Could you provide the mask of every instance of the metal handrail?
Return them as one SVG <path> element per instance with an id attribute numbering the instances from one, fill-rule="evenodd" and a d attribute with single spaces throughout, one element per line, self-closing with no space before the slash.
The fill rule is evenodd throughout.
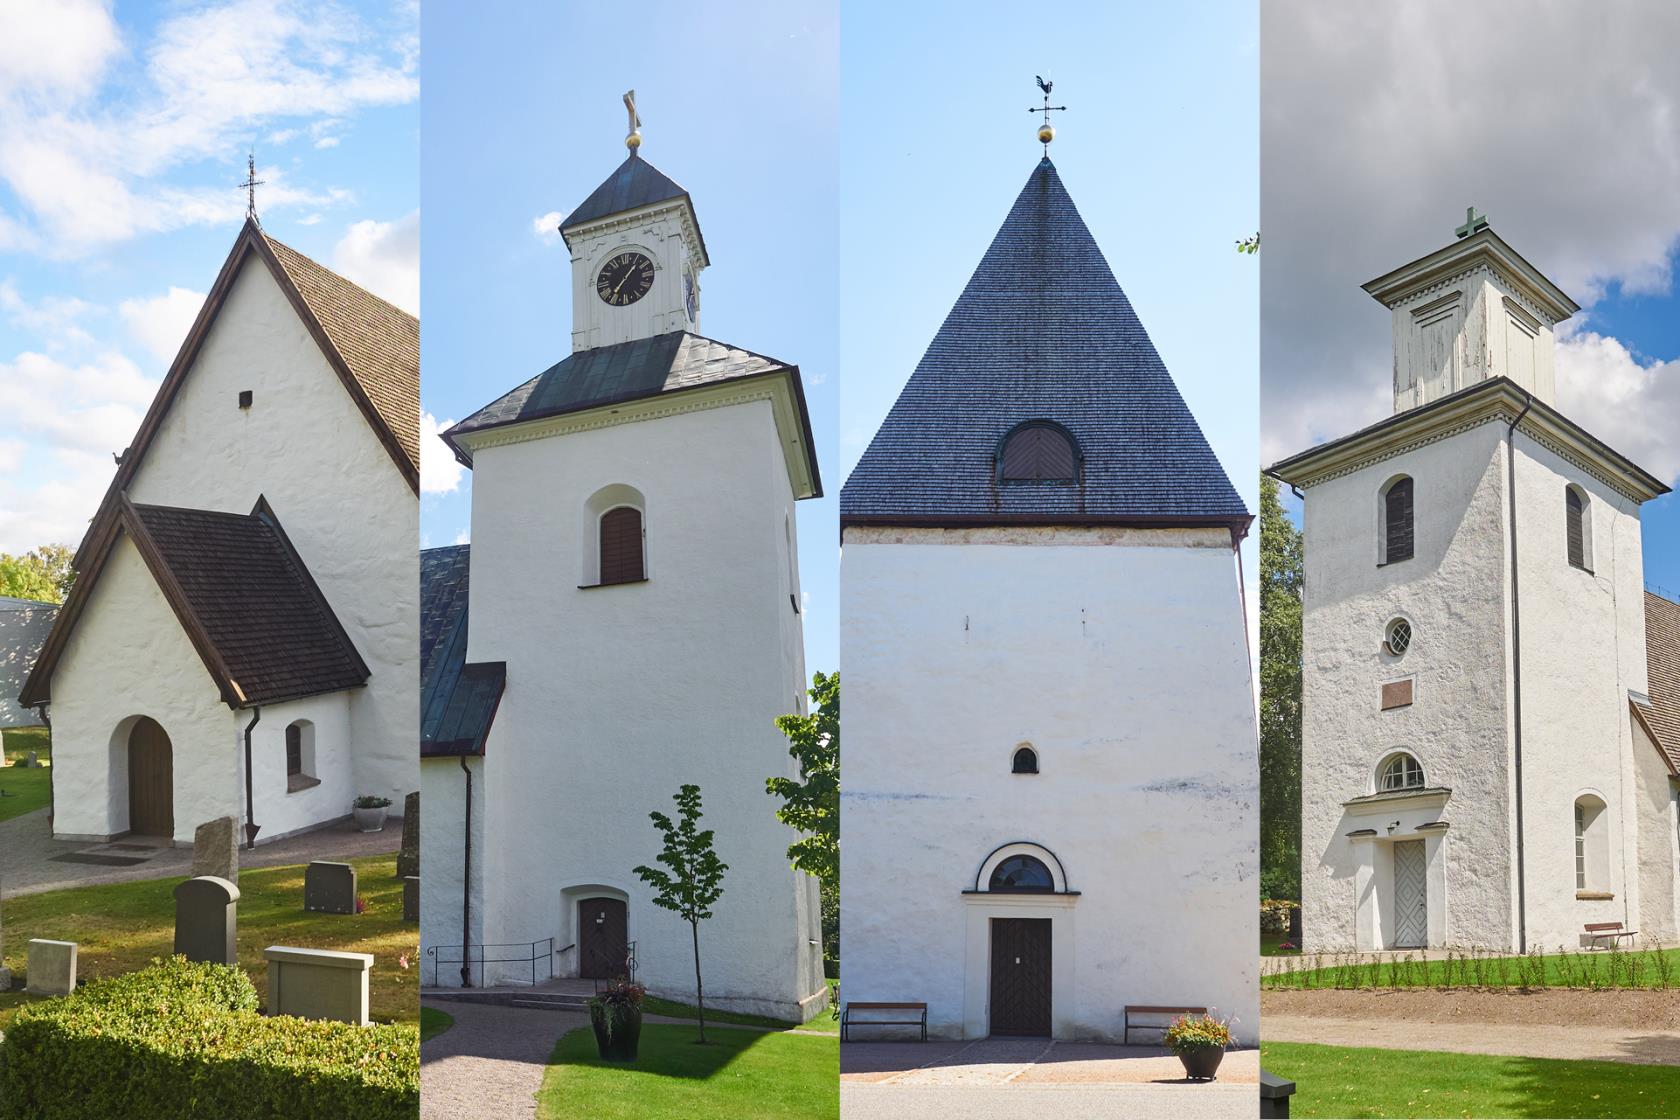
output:
<path id="1" fill-rule="evenodd" d="M 478 944 L 467 947 L 456 945 L 429 946 L 424 950 L 432 965 L 432 986 L 437 986 L 438 967 L 444 964 L 477 964 L 480 984 L 484 981 L 483 966 L 490 963 L 529 963 L 532 986 L 538 982 L 537 960 L 545 961 L 547 971 L 546 979 L 553 979 L 553 937 L 529 943 L 500 943 Z"/>

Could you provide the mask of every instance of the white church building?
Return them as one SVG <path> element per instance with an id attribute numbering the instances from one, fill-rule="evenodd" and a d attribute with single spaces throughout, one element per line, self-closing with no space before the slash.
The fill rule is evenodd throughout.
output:
<path id="1" fill-rule="evenodd" d="M 246 839 L 260 844 L 347 818 L 358 795 L 400 798 L 415 786 L 411 740 L 416 724 L 419 385 L 418 320 L 279 242 L 248 219 L 140 426 L 75 556 L 77 578 L 21 691 L 20 703 L 42 714 L 52 727 L 53 835 L 63 839 L 105 840 L 128 834 L 190 844 L 197 824 L 226 815 L 241 821 Z"/>
<path id="2" fill-rule="evenodd" d="M 692 1003 L 696 981 L 688 923 L 656 906 L 632 868 L 654 863 L 661 844 L 648 813 L 673 811 L 672 797 L 684 782 L 701 786 L 704 820 L 728 869 L 714 914 L 699 930 L 707 1004 L 804 1021 L 825 1005 L 817 879 L 792 868 L 786 853 L 796 834 L 777 820 L 765 779 L 796 773 L 775 716 L 806 710 L 795 503 L 822 493 L 798 367 L 700 335 L 700 274 L 710 261 L 691 196 L 640 156 L 633 132 L 630 155 L 560 226 L 571 256 L 571 354 L 450 428 L 443 437 L 473 473 L 470 544 L 423 553 L 423 774 L 423 984 L 485 986 L 632 976 L 656 994 Z"/>
<path id="3" fill-rule="evenodd" d="M 847 681 L 841 924 L 845 1002 L 925 1002 L 931 1037 L 1035 1036 L 1122 1041 L 1128 1006 L 1210 1007 L 1248 1044 L 1257 1039 L 1257 734 L 1236 551 L 1252 520 L 1047 157 L 1038 166 L 842 490 L 842 662 Z"/>
<path id="4" fill-rule="evenodd" d="M 1669 487 L 1571 420 L 1556 405 L 1553 332 L 1579 307 L 1472 212 L 1454 242 L 1363 285 L 1393 316 L 1394 413 L 1374 425 L 1288 458 L 1271 471 L 1303 495 L 1305 562 L 1302 779 L 1303 947 L 1306 951 L 1458 948 L 1517 951 L 1604 946 L 1606 931 L 1673 943 L 1677 928 L 1677 791 L 1680 787 L 1680 607 L 1644 590 L 1639 507 Z"/>

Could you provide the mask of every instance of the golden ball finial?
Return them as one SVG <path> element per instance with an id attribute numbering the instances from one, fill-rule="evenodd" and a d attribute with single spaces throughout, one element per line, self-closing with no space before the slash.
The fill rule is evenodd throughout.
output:
<path id="1" fill-rule="evenodd" d="M 1048 144 L 1055 138 L 1055 130 L 1050 124 L 1046 123 L 1040 126 L 1037 133 L 1038 141 L 1044 144 Z"/>
<path id="2" fill-rule="evenodd" d="M 625 139 L 626 146 L 631 152 L 635 152 L 640 146 L 642 142 L 642 138 L 639 130 L 631 132 Z"/>

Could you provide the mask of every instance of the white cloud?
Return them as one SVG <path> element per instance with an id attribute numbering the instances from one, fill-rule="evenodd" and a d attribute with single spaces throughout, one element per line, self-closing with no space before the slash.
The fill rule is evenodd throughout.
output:
<path id="1" fill-rule="evenodd" d="M 92 344 L 92 336 L 78 323 L 83 317 L 99 313 L 102 309 L 79 298 L 73 297 L 48 296 L 33 302 L 27 300 L 18 292 L 14 281 L 0 278 L 0 311 L 10 323 L 34 334 L 51 350 Z"/>
<path id="2" fill-rule="evenodd" d="M 454 424 L 455 420 L 445 419 L 440 423 L 431 413 L 422 411 L 421 420 L 421 444 L 420 486 L 423 494 L 442 494 L 457 491 L 465 469 L 454 457 L 448 446 L 437 435 Z"/>
<path id="3" fill-rule="evenodd" d="M 455 545 L 465 545 L 470 543 L 470 533 L 466 528 L 457 533 L 452 543 Z"/>
<path id="4" fill-rule="evenodd" d="M 6 401 L 8 434 L 42 437 L 52 445 L 93 452 L 122 450 L 135 431 L 156 390 L 158 379 L 145 376 L 126 356 L 108 351 L 90 362 L 72 365 L 40 353 L 24 352 L 10 362 L 0 362 L 0 400 Z"/>
<path id="5" fill-rule="evenodd" d="M 317 149 L 328 149 L 337 147 L 340 142 L 340 137 L 331 135 L 321 137 L 315 141 L 313 146 Z"/>
<path id="6" fill-rule="evenodd" d="M 1589 331 L 1579 331 L 1558 343 L 1556 358 L 1558 406 L 1568 416 L 1661 479 L 1671 481 L 1680 475 L 1680 443 L 1673 438 L 1674 418 L 1680 415 L 1680 359 L 1665 361 L 1642 361 L 1618 340 Z"/>
<path id="7" fill-rule="evenodd" d="M 109 483 L 114 467 L 109 453 L 46 447 L 26 444 L 17 473 L 0 471 L 0 551 L 18 552 L 53 542 L 74 547 L 80 540 Z"/>
<path id="8" fill-rule="evenodd" d="M 52 3 L 0 2 L 0 94 L 18 88 L 57 93 L 84 93 L 93 86 L 110 60 L 121 51 L 120 37 L 107 4 L 94 0 L 56 0 Z"/>
<path id="9" fill-rule="evenodd" d="M 0 474 L 8 474 L 14 472 L 22 461 L 26 446 L 21 440 L 5 439 L 0 439 Z"/>
<path id="10" fill-rule="evenodd" d="M 392 303 L 418 315 L 420 295 L 420 272 L 419 214 L 417 210 L 392 222 L 365 220 L 352 224 L 333 250 L 334 268 L 343 275 Z"/>
<path id="11" fill-rule="evenodd" d="M 567 217 L 567 212 L 559 211 L 551 211 L 532 219 L 531 227 L 534 236 L 545 246 L 554 246 L 563 243 L 557 228 Z"/>
<path id="12" fill-rule="evenodd" d="M 171 286 L 163 295 L 147 298 L 135 298 L 121 301 L 118 310 L 132 336 L 161 362 L 167 364 L 173 360 L 203 305 L 207 295 L 192 290 Z"/>

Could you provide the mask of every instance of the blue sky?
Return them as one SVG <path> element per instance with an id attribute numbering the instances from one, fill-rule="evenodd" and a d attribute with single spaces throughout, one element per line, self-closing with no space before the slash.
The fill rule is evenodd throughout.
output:
<path id="1" fill-rule="evenodd" d="M 0 399 L 7 421 L 0 433 L 0 552 L 78 541 L 114 470 L 110 455 L 127 445 L 241 226 L 246 151 L 255 148 L 261 220 L 271 234 L 412 311 L 418 295 L 418 19 L 413 2 L 322 3 L 261 0 L 184 5 L 63 0 L 51 5 L 0 4 Z"/>
<path id="2" fill-rule="evenodd" d="M 838 18 L 834 4 L 763 2 L 709 6 L 656 1 L 630 11 L 608 5 L 571 5 L 559 21 L 548 4 L 430 5 L 425 10 L 423 190 L 426 196 L 422 405 L 422 537 L 428 547 L 464 540 L 470 525 L 470 472 L 457 471 L 430 427 L 462 418 L 570 353 L 570 262 L 554 231 L 560 215 L 578 205 L 625 158 L 623 92 L 634 87 L 642 123 L 643 157 L 691 192 L 713 264 L 704 274 L 706 335 L 801 366 L 827 498 L 798 503 L 802 587 L 810 599 L 804 616 L 808 669 L 829 670 L 837 665 L 837 396 Z M 775 269 L 776 284 L 762 283 L 766 268 Z"/>
<path id="3" fill-rule="evenodd" d="M 1190 5 L 1069 4 L 1035 8 L 1003 3 L 845 4 L 842 27 L 841 312 L 841 475 L 852 468 L 971 274 L 1042 153 L 1028 107 L 1042 103 L 1034 75 L 1053 80 L 1057 137 L 1050 150 L 1058 172 L 1223 465 L 1252 511 L 1257 509 L 1258 261 L 1235 251 L 1234 242 L 1258 229 L 1257 73 L 1258 31 L 1255 4 L 1239 1 Z M 1257 570 L 1254 533 L 1243 547 L 1252 607 Z"/>

